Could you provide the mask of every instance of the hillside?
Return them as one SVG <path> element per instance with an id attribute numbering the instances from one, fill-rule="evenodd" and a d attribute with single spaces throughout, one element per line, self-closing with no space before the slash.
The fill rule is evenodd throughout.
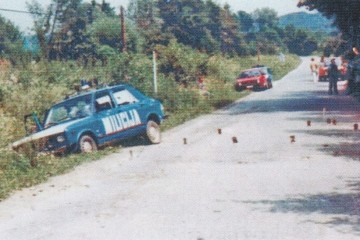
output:
<path id="1" fill-rule="evenodd" d="M 279 19 L 279 23 L 281 27 L 284 27 L 288 25 L 292 25 L 296 27 L 297 28 L 303 29 L 307 29 L 313 31 L 323 31 L 327 33 L 330 33 L 336 31 L 336 28 L 332 26 L 332 21 L 321 15 L 320 13 L 312 14 L 304 12 L 296 12 L 298 13 L 293 13 L 281 16 Z"/>

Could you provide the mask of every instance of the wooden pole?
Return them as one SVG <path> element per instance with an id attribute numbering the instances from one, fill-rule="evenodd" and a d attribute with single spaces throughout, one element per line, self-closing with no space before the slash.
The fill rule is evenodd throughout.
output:
<path id="1" fill-rule="evenodd" d="M 125 20 L 124 13 L 124 9 L 121 5 L 120 9 L 120 13 L 121 29 L 121 37 L 122 45 L 121 52 L 126 52 L 127 50 L 126 32 Z"/>

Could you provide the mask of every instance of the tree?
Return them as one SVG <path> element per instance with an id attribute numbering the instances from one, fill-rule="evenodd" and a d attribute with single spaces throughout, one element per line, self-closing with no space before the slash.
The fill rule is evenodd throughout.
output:
<path id="1" fill-rule="evenodd" d="M 299 55 L 308 55 L 317 50 L 318 48 L 318 44 L 314 37 L 310 35 L 307 31 L 301 29 L 297 29 L 292 25 L 290 25 L 285 28 L 284 35 L 284 41 L 288 48 L 290 53 L 293 53 Z"/>
<path id="2" fill-rule="evenodd" d="M 260 31 L 262 31 L 267 28 L 273 28 L 277 26 L 278 24 L 279 19 L 276 11 L 270 8 L 260 8 L 262 9 L 257 9 L 253 12 L 252 16 L 253 15 L 254 22 L 258 27 Z"/>
<path id="3" fill-rule="evenodd" d="M 47 58 L 48 56 L 48 47 L 46 37 L 50 29 L 50 24 L 51 18 L 53 14 L 52 13 L 51 6 L 50 6 L 46 9 L 44 9 L 41 5 L 41 4 L 34 0 L 33 0 L 31 4 L 27 3 L 27 7 L 28 9 L 32 14 L 32 16 L 34 20 L 34 30 L 36 33 L 40 47 L 41 51 L 41 54 L 43 58 Z"/>
<path id="4" fill-rule="evenodd" d="M 256 34 L 256 41 L 258 45 L 258 49 L 259 49 L 261 53 L 270 54 L 276 54 L 283 46 L 283 42 L 278 33 L 277 29 L 266 28 L 265 30 Z"/>
<path id="5" fill-rule="evenodd" d="M 326 56 L 330 56 L 331 54 L 340 55 L 344 54 L 344 52 L 346 52 L 344 41 L 340 36 L 334 36 L 336 37 L 331 37 L 327 39 L 324 43 L 324 55 Z"/>
<path id="6" fill-rule="evenodd" d="M 211 0 L 207 0 L 209 1 L 206 1 L 206 11 L 208 18 L 206 22 L 206 32 L 207 36 L 204 40 L 205 42 L 204 44 L 207 52 L 209 53 L 220 52 L 221 32 L 221 25 L 222 27 L 221 20 L 221 14 L 222 10 L 220 6 L 215 3 Z"/>
<path id="7" fill-rule="evenodd" d="M 116 49 L 120 49 L 120 38 L 121 40 L 120 31 L 120 22 L 117 18 L 105 17 L 104 18 L 100 18 L 95 21 L 94 22 L 89 30 L 89 32 L 91 36 L 93 42 L 99 45 L 107 45 L 111 47 Z"/>
<path id="8" fill-rule="evenodd" d="M 163 22 L 159 15 L 159 11 L 158 6 L 156 0 L 130 0 L 127 15 L 127 17 L 137 25 L 133 29 L 138 29 L 137 34 L 138 41 L 143 51 L 149 53 L 153 51 L 156 45 L 160 44 L 167 45 L 171 38 L 168 33 L 162 31 L 162 24 Z M 135 37 L 135 30 L 133 34 Z"/>
<path id="9" fill-rule="evenodd" d="M 0 17 L 0 58 L 5 58 L 9 59 L 12 63 L 12 64 L 16 64 L 21 58 L 21 56 L 25 53 L 22 49 L 22 38 L 23 38 L 18 28 L 14 26 L 11 22 L 6 20 L 1 15 Z"/>
<path id="10" fill-rule="evenodd" d="M 136 22 L 137 26 L 142 29 L 145 29 L 151 25 L 155 22 L 155 9 L 156 3 L 155 5 L 155 0 L 130 0 L 129 2 L 128 13 L 128 17 Z"/>
<path id="11" fill-rule="evenodd" d="M 36 32 L 42 52 L 43 57 L 50 60 L 57 59 L 76 59 L 94 55 L 94 47 L 89 38 L 86 27 L 99 17 L 110 16 L 115 17 L 113 8 L 103 0 L 101 4 L 96 4 L 95 0 L 90 3 L 82 3 L 82 0 L 52 0 L 50 5 L 46 8 L 44 8 L 35 0 L 30 4 L 28 4 L 28 9 L 32 13 L 34 20 L 34 28 Z"/>
<path id="12" fill-rule="evenodd" d="M 360 8 L 360 1 L 354 0 L 334 0 L 330 1 L 326 0 L 300 0 L 298 3 L 298 7 L 305 7 L 309 10 L 316 10 L 318 11 L 330 19 L 334 19 L 334 25 L 342 32 L 343 38 L 349 40 L 349 43 L 359 45 L 360 41 L 360 16 L 359 12 Z"/>
<path id="13" fill-rule="evenodd" d="M 223 10 L 222 8 L 221 17 L 221 52 L 224 54 L 228 54 L 232 55 L 234 54 L 241 55 L 245 54 L 243 45 L 244 43 L 242 38 L 238 30 L 238 24 L 236 20 L 236 17 L 232 14 L 230 10 L 230 6 L 227 4 L 225 4 Z"/>
<path id="14" fill-rule="evenodd" d="M 244 11 L 238 11 L 236 17 L 237 18 L 239 23 L 239 27 L 240 31 L 245 32 L 249 32 L 253 27 L 254 21 L 251 15 Z"/>
<path id="15" fill-rule="evenodd" d="M 181 0 L 177 1 L 159 0 L 158 3 L 158 7 L 160 12 L 160 16 L 163 20 L 162 28 L 164 32 L 168 32 L 172 33 L 179 42 L 197 49 L 202 49 L 202 45 L 203 39 L 206 35 L 206 23 L 208 19 L 208 16 L 204 10 L 206 6 L 202 0 Z"/>

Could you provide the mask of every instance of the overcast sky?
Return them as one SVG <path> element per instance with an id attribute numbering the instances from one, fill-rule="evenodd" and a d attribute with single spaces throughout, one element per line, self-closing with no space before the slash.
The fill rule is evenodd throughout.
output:
<path id="1" fill-rule="evenodd" d="M 294 12 L 304 11 L 305 9 L 301 8 L 297 8 L 296 3 L 297 5 L 298 0 L 213 0 L 222 5 L 226 3 L 230 5 L 233 12 L 241 10 L 245 11 L 249 13 L 253 12 L 255 9 L 260 8 L 268 7 L 273 9 L 277 12 L 279 16 L 289 13 Z M 28 14 L 0 11 L 0 15 L 8 19 L 18 26 L 22 31 L 29 32 L 32 26 L 32 18 Z M 32 0 L 0 0 L 0 9 L 9 9 L 25 11 L 27 10 L 26 6 L 26 2 L 32 2 Z M 118 10 L 120 6 L 124 6 L 126 8 L 129 0 L 105 0 Z M 52 0 L 37 0 L 45 5 L 49 4 Z M 103 0 L 97 0 L 100 4 Z M 91 0 L 83 0 L 89 2 Z"/>

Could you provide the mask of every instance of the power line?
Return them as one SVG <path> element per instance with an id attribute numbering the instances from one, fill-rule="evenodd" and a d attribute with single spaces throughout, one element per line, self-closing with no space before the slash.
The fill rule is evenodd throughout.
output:
<path id="1" fill-rule="evenodd" d="M 22 10 L 8 9 L 0 8 L 0 11 L 13 12 L 17 13 L 30 14 L 34 14 L 41 15 L 41 13 L 31 12 Z"/>

